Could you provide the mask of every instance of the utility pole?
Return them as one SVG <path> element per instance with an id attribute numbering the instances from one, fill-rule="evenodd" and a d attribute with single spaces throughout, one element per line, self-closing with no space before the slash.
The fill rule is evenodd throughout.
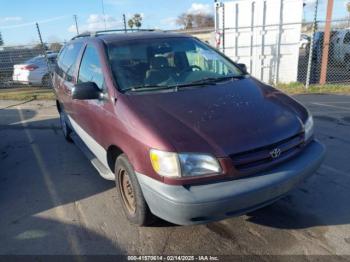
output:
<path id="1" fill-rule="evenodd" d="M 104 0 L 101 0 L 102 9 L 103 17 L 104 24 L 105 30 L 107 29 L 106 24 L 106 19 L 104 5 Z"/>
<path id="2" fill-rule="evenodd" d="M 75 22 L 76 30 L 78 36 L 79 34 L 79 30 L 77 20 L 77 15 L 73 15 Z"/>
<path id="3" fill-rule="evenodd" d="M 124 28 L 125 34 L 127 31 L 126 22 L 126 18 L 125 14 L 123 14 L 123 18 Z"/>
<path id="4" fill-rule="evenodd" d="M 324 39 L 322 57 L 321 71 L 320 80 L 320 84 L 323 85 L 326 83 L 327 73 L 328 60 L 331 31 L 331 24 L 334 1 L 335 0 L 328 0 L 327 9 L 326 22 L 325 26 Z"/>
<path id="5" fill-rule="evenodd" d="M 40 42 L 40 43 L 42 47 L 42 51 L 46 61 L 47 67 L 49 71 L 50 72 L 50 68 L 50 64 L 48 58 L 45 45 L 42 39 L 41 31 L 40 30 L 39 25 L 36 21 L 36 26 Z M 52 76 L 51 72 L 50 75 L 49 73 L 50 83 L 52 83 Z"/>

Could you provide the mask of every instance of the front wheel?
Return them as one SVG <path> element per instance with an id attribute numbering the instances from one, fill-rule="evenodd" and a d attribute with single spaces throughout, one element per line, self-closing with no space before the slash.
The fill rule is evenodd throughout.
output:
<path id="1" fill-rule="evenodd" d="M 116 185 L 120 201 L 125 215 L 130 222 L 139 226 L 143 226 L 150 225 L 154 221 L 154 217 L 151 213 L 147 204 L 143 196 L 142 191 L 139 184 L 135 173 L 133 169 L 126 156 L 123 154 L 117 158 L 115 166 Z"/>

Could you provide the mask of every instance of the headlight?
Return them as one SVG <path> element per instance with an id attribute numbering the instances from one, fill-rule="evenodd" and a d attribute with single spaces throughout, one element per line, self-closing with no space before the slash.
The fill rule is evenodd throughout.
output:
<path id="1" fill-rule="evenodd" d="M 221 172 L 221 168 L 216 158 L 213 157 L 209 155 L 199 154 L 179 154 L 179 157 L 182 170 L 182 176 L 186 177 L 191 176 L 198 176 L 212 174 Z"/>
<path id="2" fill-rule="evenodd" d="M 305 137 L 305 141 L 309 140 L 310 138 L 313 134 L 313 128 L 314 124 L 313 117 L 310 115 L 304 125 Z"/>
<path id="3" fill-rule="evenodd" d="M 221 171 L 221 167 L 216 158 L 212 156 L 203 154 L 190 154 L 192 153 L 181 154 L 166 152 L 158 150 L 152 149 L 150 152 L 150 157 L 152 165 L 154 169 L 158 174 L 162 176 L 173 177 L 182 177 L 199 176 L 222 172 Z"/>

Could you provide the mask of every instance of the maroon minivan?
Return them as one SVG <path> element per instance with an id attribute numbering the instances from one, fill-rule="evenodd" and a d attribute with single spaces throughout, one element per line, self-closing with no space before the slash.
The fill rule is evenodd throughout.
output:
<path id="1" fill-rule="evenodd" d="M 313 137 L 313 118 L 301 104 L 280 91 L 259 81 L 248 74 L 244 65 L 235 63 L 212 47 L 188 35 L 157 32 L 118 33 L 99 32 L 77 36 L 64 46 L 59 55 L 57 68 L 53 80 L 63 133 L 67 140 L 73 140 L 89 158 L 104 179 L 115 180 L 119 198 L 126 216 L 132 222 L 139 225 L 148 225 L 153 219 L 154 215 L 170 222 L 183 225 L 205 223 L 242 214 L 269 204 L 283 196 L 314 172 L 320 166 L 325 154 L 325 148 Z"/>

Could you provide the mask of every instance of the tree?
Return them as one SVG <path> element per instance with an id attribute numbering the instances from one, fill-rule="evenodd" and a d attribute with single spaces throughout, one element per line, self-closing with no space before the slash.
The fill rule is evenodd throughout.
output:
<path id="1" fill-rule="evenodd" d="M 51 43 L 50 46 L 50 50 L 54 51 L 55 52 L 59 52 L 62 47 L 62 44 L 61 44 L 57 42 L 53 42 L 55 43 Z"/>
<path id="2" fill-rule="evenodd" d="M 137 14 L 134 15 L 133 19 L 135 27 L 139 29 L 142 25 L 141 20 L 142 22 L 142 17 L 141 15 L 137 13 Z"/>
<path id="3" fill-rule="evenodd" d="M 133 29 L 134 25 L 134 23 L 133 19 L 129 19 L 128 21 L 128 25 L 130 29 Z"/>
<path id="4" fill-rule="evenodd" d="M 212 15 L 208 14 L 198 13 L 199 14 L 183 13 L 177 17 L 176 23 L 181 26 L 185 29 L 197 28 L 212 27 L 214 26 L 214 18 Z"/>
<path id="5" fill-rule="evenodd" d="M 37 44 L 32 48 L 38 50 L 43 50 L 43 46 L 39 43 L 40 44 Z M 47 45 L 45 43 L 44 45 L 44 50 L 48 50 L 49 49 Z"/>
<path id="6" fill-rule="evenodd" d="M 181 26 L 183 26 L 184 29 L 191 29 L 193 27 L 193 23 L 194 21 L 193 16 L 192 14 L 184 13 L 180 15 L 179 15 L 176 21 L 177 24 Z"/>

